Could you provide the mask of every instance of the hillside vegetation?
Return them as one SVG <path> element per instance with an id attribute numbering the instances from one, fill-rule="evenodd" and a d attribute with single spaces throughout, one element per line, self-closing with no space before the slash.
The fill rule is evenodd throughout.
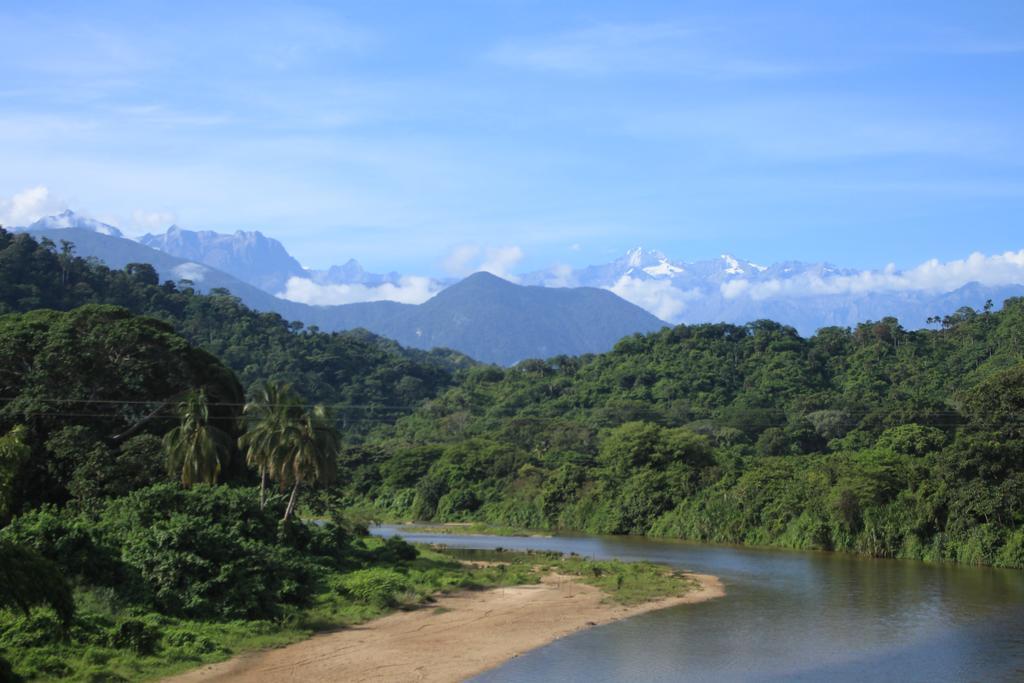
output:
<path id="1" fill-rule="evenodd" d="M 909 332 L 890 318 L 849 329 L 827 328 L 807 340 L 777 323 L 681 326 L 652 334 L 625 338 L 607 355 L 527 361 L 510 370 L 480 366 L 463 371 L 457 384 L 398 423 L 390 437 L 347 451 L 349 501 L 370 501 L 384 517 L 485 521 L 496 525 L 618 534 L 646 534 L 700 540 L 843 550 L 873 555 L 1024 567 L 1024 299 L 1010 299 L 999 312 L 962 309 L 940 321 L 941 329 Z"/>
<path id="2" fill-rule="evenodd" d="M 198 294 L 186 283 L 160 282 L 156 272 L 149 264 L 129 264 L 122 270 L 109 269 L 97 260 L 75 257 L 73 244 L 34 239 L 27 234 L 10 234 L 0 229 L 0 314 L 40 309 L 69 310 L 85 304 L 118 305 L 133 313 L 161 319 L 191 343 L 216 356 L 236 373 L 243 387 L 250 391 L 263 381 L 272 380 L 298 386 L 306 399 L 331 405 L 350 437 L 366 433 L 402 414 L 451 383 L 453 369 L 473 363 L 463 355 L 445 349 L 432 352 L 404 349 L 394 342 L 360 330 L 329 334 L 284 319 L 276 313 L 261 313 L 248 308 L 226 290 L 216 290 L 209 295 Z"/>
<path id="3" fill-rule="evenodd" d="M 0 310 L 71 309 L 84 304 L 115 304 L 128 310 L 89 307 L 62 316 L 41 312 L 6 319 L 3 333 L 7 372 L 3 429 L 26 428 L 33 455 L 19 472 L 9 515 L 18 512 L 19 498 L 60 503 L 88 490 L 123 492 L 131 483 L 74 470 L 124 456 L 141 468 L 155 456 L 139 433 L 111 442 L 127 424 L 108 424 L 107 437 L 97 436 L 92 417 L 123 421 L 146 407 L 133 401 L 145 387 L 166 401 L 178 386 L 205 382 L 214 396 L 250 394 L 265 379 L 289 382 L 309 402 L 325 403 L 344 443 L 337 483 L 305 496 L 306 506 L 357 505 L 378 517 L 476 521 L 515 527 L 655 535 L 1024 567 L 1024 434 L 1024 299 L 1008 299 L 1000 311 L 961 309 L 935 321 L 938 329 L 908 332 L 892 317 L 847 328 L 825 328 L 809 339 L 771 321 L 685 326 L 624 338 L 607 354 L 525 361 L 510 369 L 478 365 L 453 352 L 412 352 L 366 333 L 327 334 L 247 309 L 225 291 L 203 296 L 173 283 L 160 283 L 144 263 L 118 271 L 73 256 L 69 247 L 0 232 Z M 95 360 L 104 350 L 72 330 L 91 324 L 122 336 L 115 346 L 136 346 L 141 334 L 160 356 L 175 332 L 207 351 L 148 387 L 145 356 L 123 360 L 141 378 L 133 384 L 104 383 Z M 236 456 L 225 464 L 225 477 L 252 477 Z M 211 374 L 217 358 L 239 375 L 240 388 L 221 372 Z M 64 365 L 55 364 L 62 339 L 77 346 Z M 240 410 L 239 399 L 217 399 L 217 410 Z M 165 320 L 169 327 L 135 319 L 128 311 Z M 99 397 L 111 404 L 73 402 Z M 79 387 L 86 378 L 104 389 Z"/>

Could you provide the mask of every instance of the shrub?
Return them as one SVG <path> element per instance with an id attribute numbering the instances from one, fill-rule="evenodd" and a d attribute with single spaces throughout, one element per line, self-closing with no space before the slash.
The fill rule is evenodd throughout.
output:
<path id="1" fill-rule="evenodd" d="M 196 657 L 213 652 L 219 649 L 217 643 L 205 636 L 186 628 L 168 629 L 164 636 L 164 642 L 167 646 L 175 648 L 185 656 Z"/>
<path id="2" fill-rule="evenodd" d="M 35 679 L 62 678 L 67 676 L 73 671 L 63 657 L 55 654 L 49 649 L 30 649 L 18 658 L 18 672 L 30 680 Z"/>
<path id="3" fill-rule="evenodd" d="M 358 602 L 382 608 L 397 605 L 396 596 L 401 593 L 411 588 L 407 577 L 395 571 L 381 568 L 371 568 L 356 571 L 346 575 L 341 581 L 340 587 L 343 592 Z"/>
<path id="4" fill-rule="evenodd" d="M 395 564 L 399 562 L 408 562 L 416 559 L 419 555 L 419 551 L 412 545 L 408 543 L 398 536 L 393 536 L 386 539 L 380 547 L 376 548 L 373 552 L 374 559 L 379 562 L 387 564 Z"/>
<path id="5" fill-rule="evenodd" d="M 114 648 L 121 649 L 126 649 L 140 655 L 152 654 L 155 650 L 161 634 L 159 629 L 139 619 L 128 619 L 118 624 L 109 634 L 109 645 Z"/>
<path id="6" fill-rule="evenodd" d="M 9 612 L 0 612 L 0 647 L 16 651 L 58 643 L 64 641 L 67 634 L 63 622 L 52 609 L 44 608 L 36 608 L 25 614 Z"/>
<path id="7" fill-rule="evenodd" d="M 164 613 L 200 618 L 259 618 L 276 616 L 282 604 L 302 605 L 308 601 L 321 570 L 309 552 L 311 532 L 304 528 L 278 529 L 279 508 L 272 505 L 260 510 L 257 490 L 225 487 L 195 486 L 187 490 L 166 483 L 138 491 L 110 503 L 100 522 L 110 544 L 120 546 L 122 560 L 137 577 L 145 594 L 138 599 Z M 330 556 L 323 561 L 331 564 L 336 559 Z M 335 558 L 344 550 L 334 548 Z"/>

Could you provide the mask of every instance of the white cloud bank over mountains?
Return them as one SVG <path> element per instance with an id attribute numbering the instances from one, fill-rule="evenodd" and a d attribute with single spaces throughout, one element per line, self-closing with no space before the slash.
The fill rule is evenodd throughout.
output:
<path id="1" fill-rule="evenodd" d="M 332 305 L 376 301 L 393 301 L 409 304 L 420 304 L 432 297 L 442 288 L 434 279 L 418 276 L 402 276 L 397 284 L 385 283 L 374 286 L 359 283 L 349 284 L 319 284 L 307 278 L 292 277 L 288 279 L 285 290 L 276 296 L 300 303 L 316 305 Z"/>
<path id="2" fill-rule="evenodd" d="M 778 297 L 799 297 L 842 294 L 851 295 L 886 292 L 920 291 L 934 293 L 950 292 L 972 282 L 988 286 L 998 286 L 1024 283 L 1024 250 L 989 256 L 976 252 L 965 259 L 943 262 L 932 259 L 908 270 L 900 271 L 892 264 L 879 271 L 864 271 L 851 275 L 840 274 L 824 276 L 813 272 L 802 273 L 787 279 L 774 278 L 758 281 L 739 278 L 721 284 L 721 293 L 728 299 L 743 297 L 760 300 Z"/>
<path id="3" fill-rule="evenodd" d="M 703 292 L 698 288 L 682 289 L 673 285 L 669 279 L 642 279 L 623 275 L 611 286 L 606 288 L 626 300 L 643 308 L 662 320 L 673 321 L 686 309 L 687 303 L 701 297 Z"/>
<path id="4" fill-rule="evenodd" d="M 860 297 L 868 295 L 909 293 L 944 294 L 974 282 L 990 288 L 1024 284 L 1024 249 L 989 255 L 977 252 L 965 258 L 942 262 L 935 258 L 903 271 L 891 264 L 880 270 L 857 271 L 816 264 L 789 262 L 766 267 L 724 255 L 714 260 L 688 263 L 670 260 L 661 253 L 636 249 L 612 263 L 580 269 L 561 264 L 540 272 L 525 274 L 514 272 L 524 257 L 523 248 L 513 245 L 494 247 L 468 243 L 452 249 L 441 265 L 452 276 L 461 277 L 483 270 L 513 282 L 554 287 L 592 286 L 607 289 L 669 322 L 679 322 L 700 309 L 710 314 L 716 305 L 757 304 L 768 302 L 805 302 L 814 297 Z M 283 290 L 273 294 L 297 302 L 326 305 L 388 300 L 412 304 L 422 303 L 441 291 L 446 283 L 422 275 L 393 276 L 386 282 L 318 282 L 310 278 L 289 277 Z M 66 202 L 54 197 L 45 186 L 36 186 L 0 200 L 0 225 L 24 226 L 67 209 Z M 172 219 L 174 214 L 136 212 L 132 223 L 156 225 Z M 184 265 L 178 276 L 198 282 L 202 280 L 206 267 L 195 262 Z M 76 227 L 100 231 L 98 222 L 79 217 Z M 45 227 L 68 227 L 54 219 Z"/>
<path id="5" fill-rule="evenodd" d="M 899 270 L 892 263 L 882 269 L 860 271 L 836 268 L 828 265 L 790 262 L 765 267 L 724 255 L 716 260 L 687 263 L 670 261 L 661 253 L 635 249 L 614 263 L 568 272 L 559 266 L 531 277 L 530 283 L 548 286 L 595 286 L 607 289 L 670 323 L 734 316 L 778 315 L 781 309 L 764 308 L 771 304 L 787 304 L 799 308 L 811 306 L 818 310 L 839 309 L 870 295 L 902 295 L 941 296 L 973 283 L 988 287 L 1024 285 L 1024 249 L 992 255 L 975 253 L 966 258 L 944 262 L 933 259 L 907 270 Z"/>

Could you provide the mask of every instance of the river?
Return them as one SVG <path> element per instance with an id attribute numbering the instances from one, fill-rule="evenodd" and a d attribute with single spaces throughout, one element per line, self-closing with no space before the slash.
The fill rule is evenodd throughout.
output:
<path id="1" fill-rule="evenodd" d="M 728 593 L 723 599 L 659 611 L 581 632 L 526 654 L 472 680 L 478 683 L 557 681 L 615 682 L 622 681 L 889 681 L 1024 681 L 1024 571 L 880 560 L 828 553 L 767 550 L 628 537 L 557 536 L 551 538 L 441 535 L 416 532 L 414 528 L 400 528 L 401 535 L 412 542 L 443 543 L 451 547 L 528 549 L 570 552 L 599 559 L 646 560 L 720 577 Z M 396 534 L 395 526 L 374 529 L 380 535 Z"/>

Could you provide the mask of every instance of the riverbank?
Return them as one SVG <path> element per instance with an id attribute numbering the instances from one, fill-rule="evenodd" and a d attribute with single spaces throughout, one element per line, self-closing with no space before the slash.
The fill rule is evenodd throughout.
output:
<path id="1" fill-rule="evenodd" d="M 543 538 L 550 538 L 554 535 L 549 532 L 505 526 L 496 526 L 481 522 L 458 522 L 436 523 L 410 522 L 395 522 L 384 526 L 392 526 L 400 535 L 405 533 L 420 534 L 437 534 L 467 536 L 497 536 Z"/>
<path id="2" fill-rule="evenodd" d="M 359 626 L 319 635 L 283 648 L 252 653 L 165 680 L 169 683 L 305 681 L 338 681 L 365 682 L 388 681 L 459 681 L 497 666 L 521 654 L 588 627 L 609 623 L 655 610 L 714 599 L 726 594 L 721 583 L 715 576 L 690 574 L 692 589 L 681 595 L 659 598 L 628 606 L 612 602 L 601 588 L 583 582 L 581 577 L 552 572 L 544 576 L 538 584 L 460 592 L 438 598 L 432 605 L 413 611 L 396 613 Z"/>

